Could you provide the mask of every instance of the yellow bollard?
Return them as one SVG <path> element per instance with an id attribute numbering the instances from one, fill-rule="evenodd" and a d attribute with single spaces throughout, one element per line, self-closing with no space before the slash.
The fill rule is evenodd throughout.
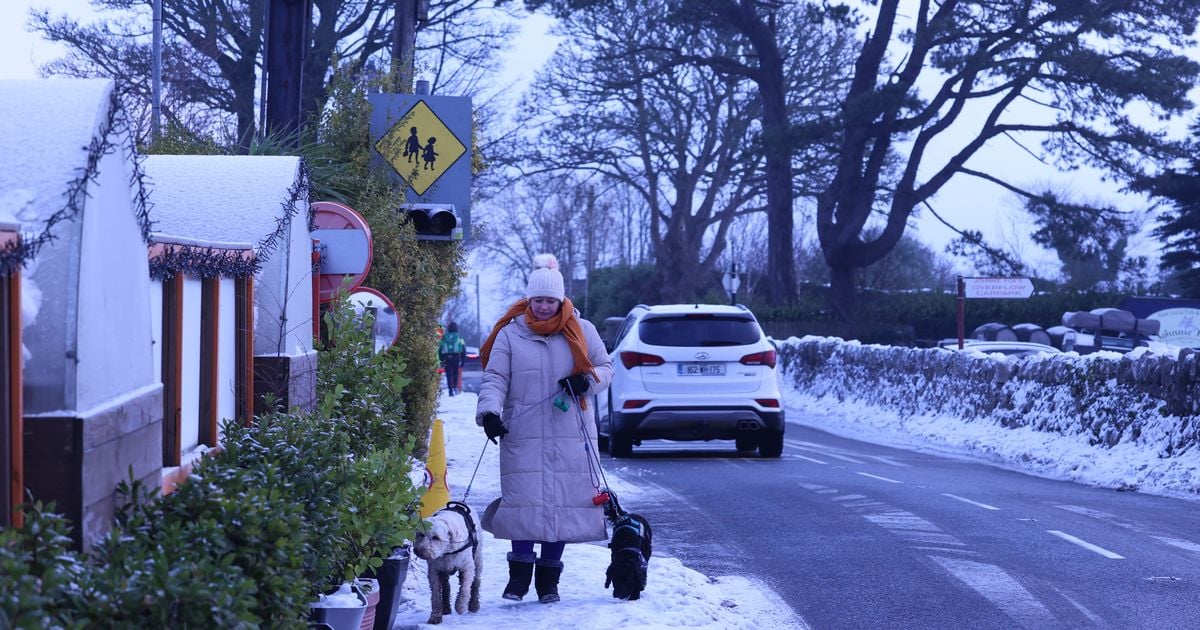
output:
<path id="1" fill-rule="evenodd" d="M 450 499 L 447 477 L 447 468 L 442 420 L 438 418 L 433 422 L 426 468 L 427 475 L 429 480 L 427 490 L 423 496 L 420 511 L 421 518 L 428 518 L 438 511 L 446 506 Z"/>

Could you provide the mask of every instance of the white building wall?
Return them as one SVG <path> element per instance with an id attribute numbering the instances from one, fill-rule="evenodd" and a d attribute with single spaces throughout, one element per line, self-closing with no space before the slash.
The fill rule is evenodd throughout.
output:
<path id="1" fill-rule="evenodd" d="M 217 391 L 218 432 L 223 420 L 236 418 L 236 371 L 239 359 L 236 353 L 236 311 L 235 280 L 223 277 L 220 281 L 218 331 L 218 368 Z"/>
<path id="2" fill-rule="evenodd" d="M 78 289 L 76 391 L 75 410 L 85 411 L 152 384 L 157 380 L 153 367 L 149 265 L 139 226 L 132 208 L 131 171 L 132 158 L 126 150 L 117 150 L 101 159 L 97 180 L 88 186 L 89 197 L 83 214 Z"/>
<path id="3" fill-rule="evenodd" d="M 202 285 L 199 279 L 188 277 L 184 281 L 183 296 L 182 381 L 181 406 L 181 452 L 185 453 L 196 447 L 199 442 L 199 403 Z"/>
<path id="4" fill-rule="evenodd" d="M 162 384 L 162 324 L 163 287 L 161 280 L 152 280 L 149 295 L 151 318 L 152 357 L 153 373 L 158 382 Z"/>

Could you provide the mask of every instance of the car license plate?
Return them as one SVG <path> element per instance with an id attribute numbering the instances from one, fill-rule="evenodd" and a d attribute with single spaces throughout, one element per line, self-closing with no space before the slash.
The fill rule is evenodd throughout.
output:
<path id="1" fill-rule="evenodd" d="M 679 363 L 677 366 L 677 375 L 682 376 L 725 376 L 725 364 L 721 363 Z"/>

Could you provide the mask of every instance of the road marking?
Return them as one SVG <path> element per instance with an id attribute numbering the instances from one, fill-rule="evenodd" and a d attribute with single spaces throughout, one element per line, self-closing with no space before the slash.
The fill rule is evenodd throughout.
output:
<path id="1" fill-rule="evenodd" d="M 1001 508 L 999 508 L 949 493 L 942 493 L 942 495 L 983 509 L 997 511 Z"/>
<path id="2" fill-rule="evenodd" d="M 857 453 L 828 445 L 798 440 L 787 440 L 786 444 L 794 449 L 799 449 L 809 451 L 824 456 L 834 458 L 856 464 L 863 464 L 862 460 L 854 458 L 861 456 Z M 848 453 L 851 455 L 846 455 L 842 453 Z"/>
<path id="3" fill-rule="evenodd" d="M 1162 536 L 1155 536 L 1156 539 L 1166 544 L 1195 553 L 1200 553 L 1200 544 L 1199 544 L 1186 540 Z"/>
<path id="4" fill-rule="evenodd" d="M 1054 590 L 1081 613 L 1090 620 L 1091 624 L 1097 627 L 1104 627 L 1103 619 L 1069 596 L 1059 588 L 1052 586 Z"/>
<path id="5" fill-rule="evenodd" d="M 823 465 L 827 465 L 827 462 L 813 458 L 800 455 L 792 455 L 792 457 Z"/>
<path id="6" fill-rule="evenodd" d="M 1057 530 L 1046 530 L 1051 534 L 1072 543 L 1094 552 L 1110 559 L 1123 559 L 1125 557 L 1073 536 Z"/>
<path id="7" fill-rule="evenodd" d="M 997 566 L 959 558 L 930 556 L 931 559 L 940 565 L 953 576 L 990 601 L 1021 626 L 1028 627 L 1050 627 L 1057 624 L 1056 620 L 1043 604 L 1018 582 Z"/>
<path id="8" fill-rule="evenodd" d="M 888 456 L 884 456 L 868 455 L 867 457 L 871 458 L 886 464 L 897 467 L 902 467 L 907 468 L 912 466 L 901 462 L 894 461 L 892 457 Z"/>
<path id="9" fill-rule="evenodd" d="M 952 553 L 963 554 L 973 556 L 979 555 L 976 551 L 965 548 L 960 549 L 948 547 L 923 546 L 917 545 L 912 548 L 923 551 L 932 552 L 937 554 Z M 955 544 L 964 544 L 955 542 Z"/>
<path id="10" fill-rule="evenodd" d="M 865 472 L 857 472 L 857 474 L 863 476 L 874 479 L 896 484 L 901 484 L 904 482 L 896 480 L 872 474 Z"/>

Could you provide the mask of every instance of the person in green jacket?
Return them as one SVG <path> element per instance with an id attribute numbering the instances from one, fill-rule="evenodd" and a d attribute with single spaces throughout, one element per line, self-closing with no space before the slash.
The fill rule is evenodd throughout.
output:
<path id="1" fill-rule="evenodd" d="M 456 322 L 450 322 L 439 346 L 439 359 L 446 373 L 448 392 L 451 397 L 461 392 L 460 378 L 461 374 L 461 367 L 465 360 L 466 348 L 465 343 L 459 334 Z"/>

